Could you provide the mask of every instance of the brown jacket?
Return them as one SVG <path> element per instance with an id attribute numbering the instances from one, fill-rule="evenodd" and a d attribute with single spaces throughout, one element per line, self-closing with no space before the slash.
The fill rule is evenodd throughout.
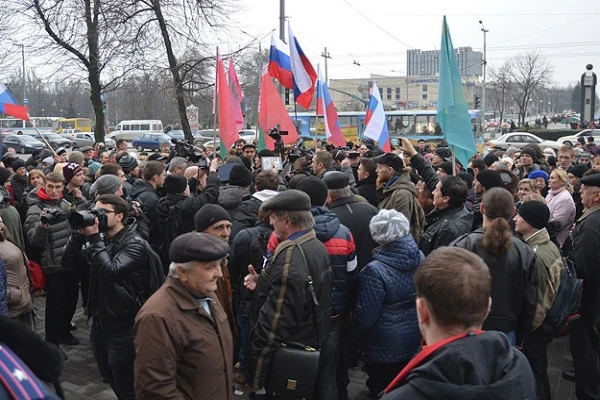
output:
<path id="1" fill-rule="evenodd" d="M 168 277 L 166 282 L 144 305 L 136 317 L 135 334 L 135 343 L 136 355 L 134 371 L 136 396 L 138 400 L 155 399 L 233 400 L 233 342 L 226 315 L 216 296 L 212 294 L 211 310 L 212 316 L 208 315 L 195 299 L 176 278 Z"/>
<path id="2" fill-rule="evenodd" d="M 418 244 L 423 231 L 425 216 L 422 208 L 417 199 L 416 187 L 411 180 L 408 172 L 403 172 L 392 184 L 387 183 L 383 186 L 378 187 L 379 210 L 389 210 L 394 209 L 404 215 L 410 224 L 411 234 Z"/>
<path id="3" fill-rule="evenodd" d="M 8 240 L 0 241 L 0 258 L 3 260 L 7 270 L 7 298 L 10 317 L 15 318 L 33 310 L 33 300 L 30 291 L 30 285 L 24 258 L 23 253 L 17 246 Z"/>

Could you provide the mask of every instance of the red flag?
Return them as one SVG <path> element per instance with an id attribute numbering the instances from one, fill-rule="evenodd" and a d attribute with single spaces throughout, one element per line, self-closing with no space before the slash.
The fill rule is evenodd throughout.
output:
<path id="1" fill-rule="evenodd" d="M 236 125 L 236 117 L 233 105 L 231 93 L 228 87 L 223 62 L 219 54 L 217 57 L 217 79 L 216 86 L 218 101 L 219 123 L 219 135 L 223 144 L 228 149 L 232 146 L 239 137 Z"/>
<path id="2" fill-rule="evenodd" d="M 15 118 L 24 120 L 29 121 L 28 107 L 19 105 L 3 83 L 0 80 L 0 111 Z"/>
<path id="3" fill-rule="evenodd" d="M 239 132 L 239 130 L 243 129 L 244 123 L 244 118 L 241 107 L 241 102 L 243 98 L 241 87 L 234 66 L 233 57 L 231 57 L 229 63 L 228 73 L 230 94 L 232 103 L 231 107 L 236 119 L 236 128 Z"/>
<path id="4" fill-rule="evenodd" d="M 279 123 L 281 131 L 289 131 L 288 135 L 282 136 L 284 144 L 293 144 L 297 142 L 299 136 L 295 126 L 287 111 L 275 86 L 271 78 L 266 71 L 263 71 L 261 82 L 261 86 L 259 102 L 259 126 L 265 134 L 264 137 L 267 148 L 274 150 L 274 141 L 267 134 L 271 129 L 276 128 Z"/>

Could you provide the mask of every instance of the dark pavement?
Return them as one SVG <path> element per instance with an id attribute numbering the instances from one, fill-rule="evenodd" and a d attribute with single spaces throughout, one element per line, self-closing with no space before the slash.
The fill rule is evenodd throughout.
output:
<path id="1" fill-rule="evenodd" d="M 89 399 L 104 400 L 113 400 L 117 398 L 108 385 L 102 382 L 96 363 L 91 350 L 89 338 L 89 326 L 87 322 L 87 316 L 83 314 L 83 309 L 79 307 L 75 316 L 74 321 L 78 328 L 73 334 L 82 342 L 76 346 L 61 346 L 69 358 L 65 363 L 65 367 L 62 376 L 62 383 L 67 399 L 72 400 L 85 400 Z M 552 400 L 576 400 L 574 383 L 564 380 L 560 376 L 562 370 L 571 367 L 572 359 L 569 351 L 567 338 L 560 338 L 549 345 L 549 375 L 552 392 Z M 350 370 L 349 399 L 354 400 L 365 400 L 369 399 L 365 384 L 367 376 L 360 368 Z M 35 300 L 37 332 L 43 336 L 44 322 L 45 297 L 37 297 Z M 243 394 L 236 399 L 247 399 L 247 396 Z"/>

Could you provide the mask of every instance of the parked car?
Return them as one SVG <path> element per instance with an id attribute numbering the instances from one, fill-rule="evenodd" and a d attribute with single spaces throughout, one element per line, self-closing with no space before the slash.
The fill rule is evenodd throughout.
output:
<path id="1" fill-rule="evenodd" d="M 254 143 L 256 136 L 256 131 L 244 129 L 245 130 L 240 130 L 238 133 L 240 138 L 245 140 L 247 144 L 248 143 Z"/>
<path id="2" fill-rule="evenodd" d="M 219 135 L 219 129 L 216 130 L 216 134 L 213 129 L 206 129 L 202 130 L 198 130 L 194 135 L 194 138 L 207 139 L 205 140 L 212 139 L 214 139 L 213 138 L 215 134 L 218 139 Z"/>
<path id="3" fill-rule="evenodd" d="M 561 147 L 560 142 L 544 140 L 528 132 L 514 132 L 503 135 L 496 139 L 490 140 L 488 144 L 490 151 L 497 150 L 505 150 L 511 147 L 521 148 L 528 144 L 537 144 L 543 149 L 548 147 L 557 150 Z"/>
<path id="4" fill-rule="evenodd" d="M 76 134 L 81 133 L 85 133 L 78 129 L 64 128 L 59 134 L 59 135 L 72 141 L 76 140 L 75 139 Z"/>
<path id="5" fill-rule="evenodd" d="M 50 146 L 54 148 L 61 147 L 69 148 L 72 144 L 72 140 L 71 140 L 60 135 L 55 133 L 42 133 L 43 137 L 50 145 Z M 42 142 L 44 142 L 39 134 L 36 133 L 29 135 Z"/>
<path id="6" fill-rule="evenodd" d="M 587 143 L 587 137 L 592 136 L 595 138 L 595 141 L 600 139 L 600 129 L 585 129 L 571 136 L 566 136 L 562 137 L 557 140 L 560 144 L 564 145 L 573 146 L 577 141 L 578 137 L 584 137 Z"/>
<path id="7" fill-rule="evenodd" d="M 133 139 L 132 146 L 141 152 L 146 149 L 153 150 L 158 150 L 161 144 L 165 142 L 169 143 L 171 147 L 174 146 L 171 142 L 171 137 L 166 134 L 162 133 L 148 133 Z"/>
<path id="8" fill-rule="evenodd" d="M 7 148 L 12 147 L 14 148 L 22 154 L 31 153 L 36 150 L 43 150 L 46 146 L 44 143 L 28 135 L 9 135 L 4 138 L 4 144 Z"/>
<path id="9" fill-rule="evenodd" d="M 94 146 L 95 142 L 94 135 L 91 133 L 79 132 L 75 134 L 73 142 L 73 148 L 81 148 L 85 146 Z M 115 141 L 110 138 L 105 137 L 104 143 L 107 149 L 111 150 L 116 147 Z"/>
<path id="10" fill-rule="evenodd" d="M 185 138 L 183 130 L 171 130 L 165 134 L 171 138 L 172 139 L 181 140 L 185 140 Z"/>

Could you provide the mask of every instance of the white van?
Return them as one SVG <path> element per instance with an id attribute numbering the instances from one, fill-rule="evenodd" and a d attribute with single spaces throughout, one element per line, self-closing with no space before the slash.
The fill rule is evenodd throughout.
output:
<path id="1" fill-rule="evenodd" d="M 125 120 L 120 122 L 110 134 L 109 137 L 116 141 L 116 140 L 121 139 L 132 140 L 137 137 L 147 133 L 163 133 L 163 126 L 161 120 Z"/>

